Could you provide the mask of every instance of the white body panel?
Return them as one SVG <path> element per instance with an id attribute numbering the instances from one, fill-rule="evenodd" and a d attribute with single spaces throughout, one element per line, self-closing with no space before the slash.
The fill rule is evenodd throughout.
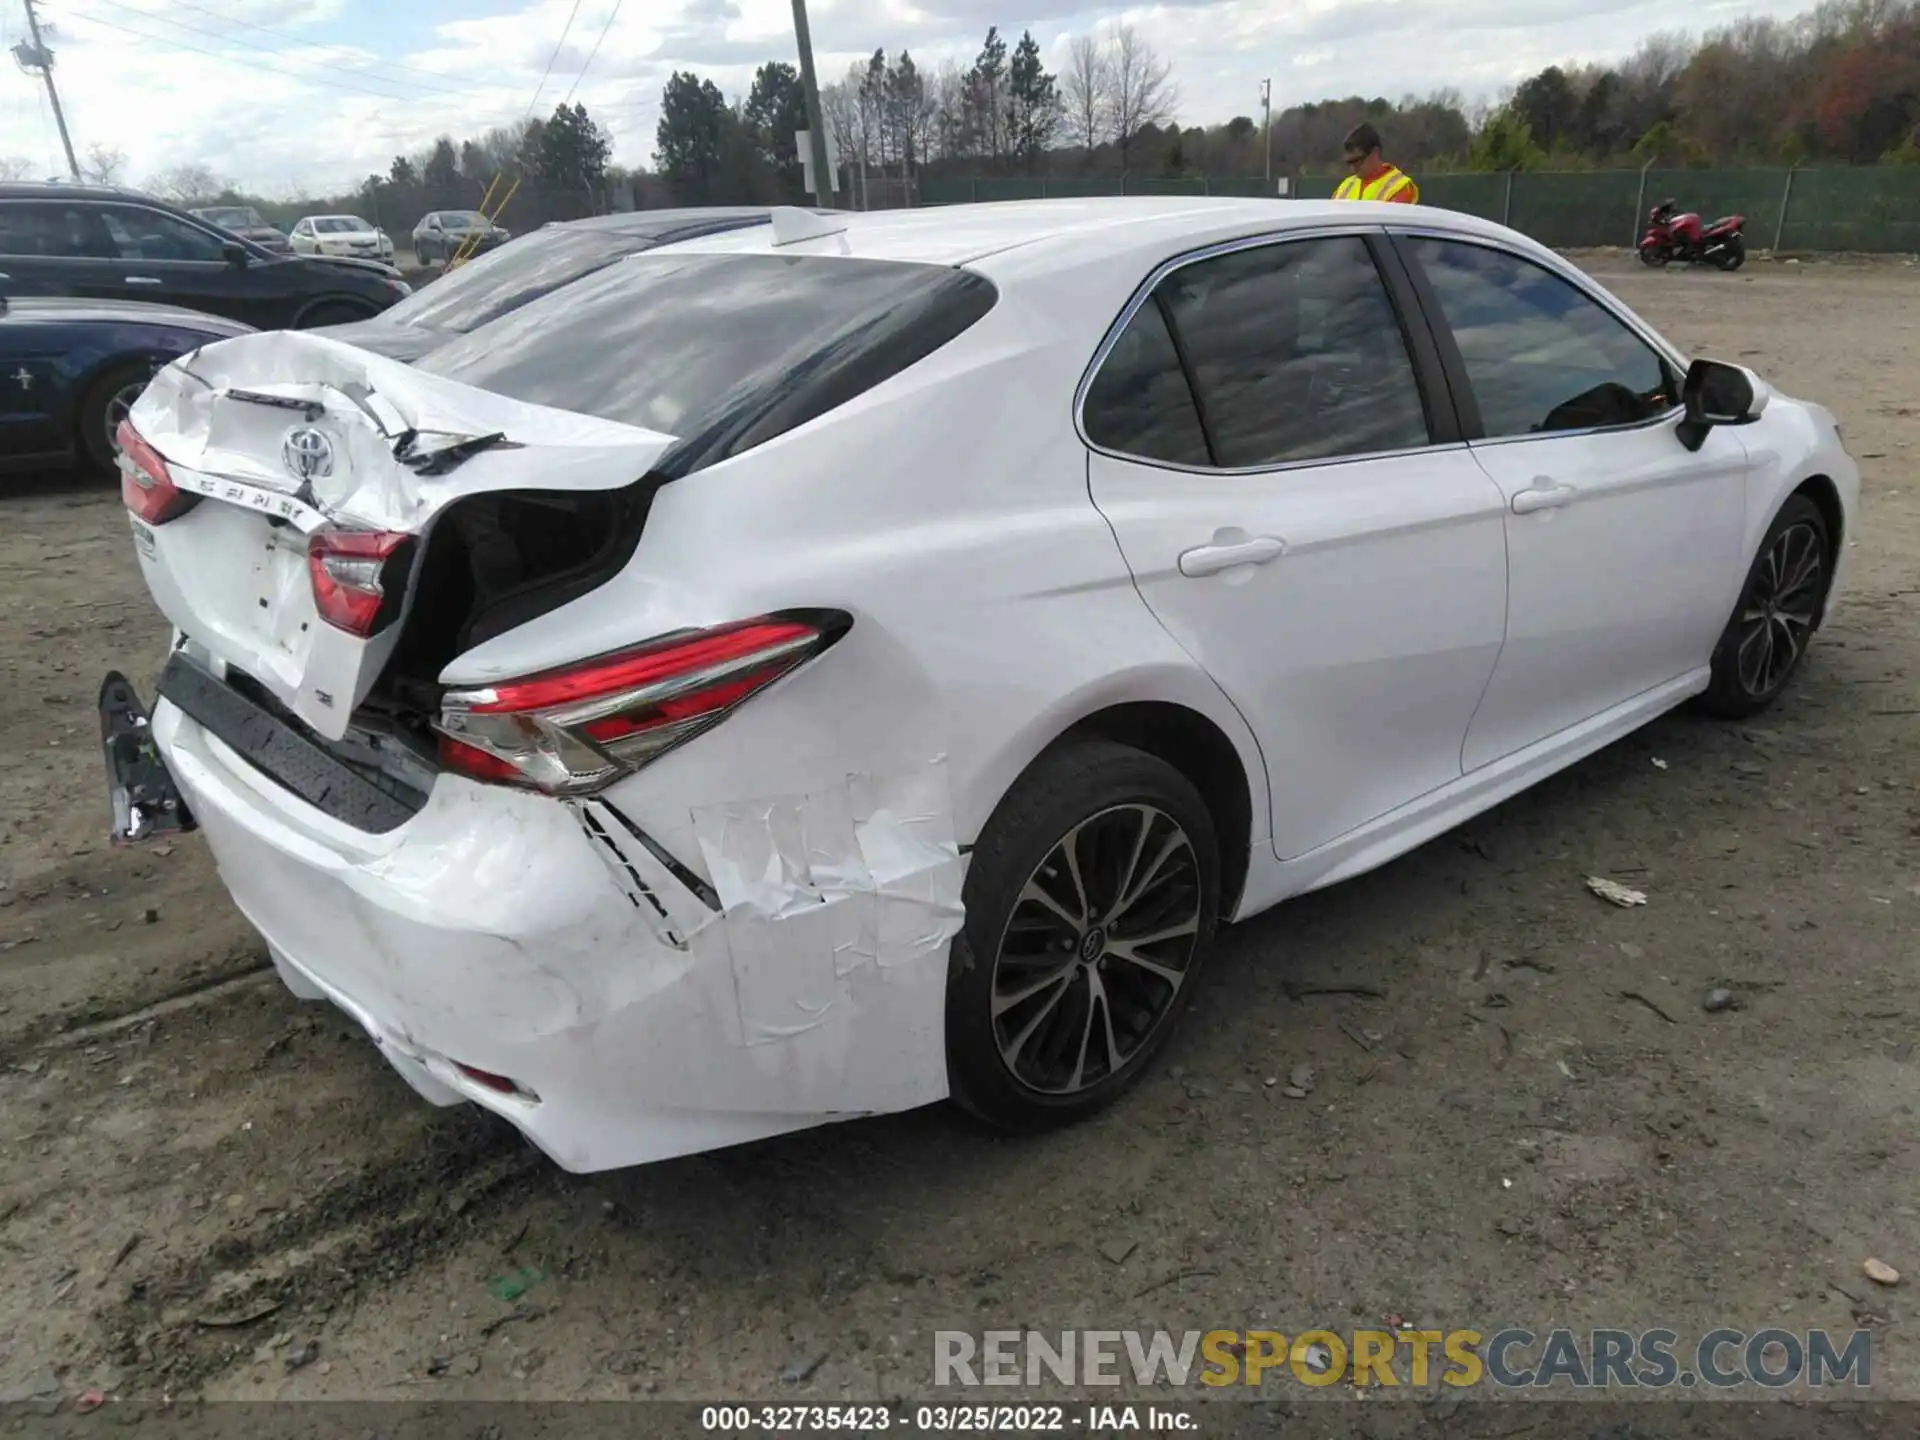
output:
<path id="1" fill-rule="evenodd" d="M 1174 472 L 1098 453 L 1091 457 L 1092 496 L 1114 529 L 1146 603 L 1186 651 L 1221 684 L 1254 731 L 1269 770 L 1273 845 L 1280 858 L 1294 858 L 1459 777 L 1461 743 L 1499 655 L 1507 608 L 1503 499 L 1463 446 L 1404 455 L 1251 474 L 1210 475 Z M 1272 557 L 1197 576 L 1183 556 L 1254 539 L 1278 543 Z"/>
<path id="2" fill-rule="evenodd" d="M 1738 429 L 1715 429 L 1697 454 L 1684 449 L 1674 435 L 1678 416 L 1653 425 L 1614 431 L 1520 438 L 1474 445 L 1472 453 L 1508 501 L 1506 554 L 1510 602 L 1505 644 L 1466 738 L 1462 764 L 1470 771 L 1700 667 L 1725 627 L 1744 566 L 1743 535 L 1747 498 L 1747 454 Z"/>
<path id="3" fill-rule="evenodd" d="M 786 609 L 836 608 L 854 617 L 845 639 L 710 730 L 583 803 L 441 777 L 423 811 L 383 836 L 354 832 L 277 787 L 168 702 L 157 707 L 154 732 L 233 892 L 299 993 L 329 997 L 356 1016 L 422 1094 L 495 1108 L 570 1169 L 603 1169 L 926 1101 L 945 1095 L 944 986 L 966 852 L 1031 761 L 1075 725 L 1115 706 L 1152 703 L 1191 711 L 1223 735 L 1245 774 L 1249 831 L 1220 838 L 1248 859 L 1236 917 L 1375 866 L 1654 717 L 1704 686 L 1712 647 L 1762 532 L 1789 492 L 1825 476 L 1850 521 L 1859 480 L 1825 413 L 1775 395 L 1763 415 L 1678 462 L 1652 447 L 1677 440 L 1651 428 L 1622 463 L 1576 445 L 1554 464 L 1584 497 L 1539 525 L 1510 507 L 1535 470 L 1528 444 L 1469 446 L 1251 475 L 1178 475 L 1088 451 L 1073 425 L 1074 395 L 1104 334 L 1144 278 L 1169 258 L 1222 240 L 1321 224 L 1391 224 L 1403 207 L 1140 200 L 848 216 L 844 229 L 779 252 L 969 264 L 999 286 L 1000 303 L 959 339 L 823 417 L 659 490 L 632 560 L 605 584 L 456 658 L 441 679 L 463 687 L 510 679 L 677 631 Z M 389 474 L 373 516 L 415 528 L 464 486 L 496 483 L 555 489 L 557 448 L 477 456 L 430 497 L 418 477 Z M 196 647 L 271 684 L 265 644 L 229 636 L 184 572 L 204 557 L 164 550 L 148 578 Z M 1182 575 L 1179 556 L 1231 530 L 1284 542 L 1267 563 Z M 412 374 L 467 425 L 562 424 L 493 397 L 433 393 L 429 378 L 396 366 L 375 391 Z M 665 438 L 631 430 L 577 472 L 587 486 L 608 485 L 622 438 L 641 452 Z M 1493 225 L 1443 215 L 1431 223 L 1495 239 L 1562 269 L 1563 263 Z M 297 387 L 301 369 L 376 362 L 285 351 L 291 370 L 244 378 Z M 686 243 L 709 253 L 766 250 L 764 227 Z M 511 1076 L 539 1099 L 496 1093 L 454 1065 Z M 360 512 L 359 490 L 330 502 Z"/>

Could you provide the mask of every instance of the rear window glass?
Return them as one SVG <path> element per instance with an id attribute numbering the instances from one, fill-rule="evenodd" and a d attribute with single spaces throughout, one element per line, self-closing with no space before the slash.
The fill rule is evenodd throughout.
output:
<path id="1" fill-rule="evenodd" d="M 470 261 L 383 312 L 383 321 L 464 333 L 620 259 L 626 253 L 645 249 L 650 241 L 610 231 L 556 229 L 538 231 Z"/>
<path id="2" fill-rule="evenodd" d="M 997 296 L 990 282 L 973 272 L 911 263 L 806 256 L 656 254 L 636 255 L 479 328 L 419 361 L 416 368 L 523 401 L 594 415 L 673 435 L 682 442 L 660 468 L 681 475 L 762 443 L 859 395 L 939 348 L 988 313 Z"/>

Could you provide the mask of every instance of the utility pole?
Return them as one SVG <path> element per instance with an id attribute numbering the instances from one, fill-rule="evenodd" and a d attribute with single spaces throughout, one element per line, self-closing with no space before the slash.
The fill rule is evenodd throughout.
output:
<path id="1" fill-rule="evenodd" d="M 1261 95 L 1263 114 L 1263 130 L 1265 159 L 1264 164 L 1265 181 L 1270 189 L 1272 179 L 1271 156 L 1271 79 L 1262 80 Z"/>
<path id="2" fill-rule="evenodd" d="M 13 54 L 23 70 L 37 70 L 43 78 L 63 147 L 74 181 L 79 182 L 83 179 L 69 134 L 52 73 L 53 57 L 44 45 L 33 0 L 23 0 L 31 41 L 30 45 L 24 42 L 13 47 Z"/>
<path id="3" fill-rule="evenodd" d="M 823 207 L 832 208 L 836 199 L 836 178 L 829 169 L 826 131 L 815 69 L 805 0 L 792 0 L 792 4 L 802 86 L 809 133 L 809 146 L 816 185 L 816 198 Z"/>

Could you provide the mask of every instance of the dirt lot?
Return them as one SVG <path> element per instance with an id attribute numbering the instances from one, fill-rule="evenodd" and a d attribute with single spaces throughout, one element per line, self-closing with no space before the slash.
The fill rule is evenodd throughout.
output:
<path id="1" fill-rule="evenodd" d="M 150 683 L 165 637 L 135 572 L 117 496 L 92 481 L 25 481 L 0 501 L 0 676 L 0 1150 L 0 1391 L 232 1397 L 790 1397 L 850 1400 L 927 1393 L 934 1328 L 1360 1326 L 1394 1313 L 1423 1326 L 1875 1327 L 1875 1391 L 1920 1398 L 1920 1059 L 1920 788 L 1920 481 L 1920 269 L 1897 264 L 1756 266 L 1744 274 L 1635 273 L 1603 260 L 1595 268 L 1686 348 L 1748 363 L 1837 411 L 1868 478 L 1850 593 L 1781 707 L 1744 729 L 1675 715 L 1377 874 L 1286 906 L 1226 935 L 1194 1014 L 1148 1082 L 1100 1121 L 1042 1141 L 992 1139 L 942 1107 L 590 1180 L 561 1175 L 499 1122 L 421 1105 L 344 1017 L 285 994 L 193 836 L 140 854 L 109 849 L 91 702 L 108 666 Z M 1650 893 L 1645 909 L 1610 909 L 1582 889 L 1587 874 L 1611 875 Z M 1289 998 L 1288 985 L 1360 984 L 1385 995 Z M 1861 1278 L 1868 1255 L 1911 1273 L 1891 1290 Z M 1316 1076 L 1305 1101 L 1281 1091 L 1300 1064 Z M 1729 986 L 1739 1007 L 1707 1014 L 1701 997 Z M 518 1272 L 524 1296 L 500 1300 L 489 1286 Z"/>

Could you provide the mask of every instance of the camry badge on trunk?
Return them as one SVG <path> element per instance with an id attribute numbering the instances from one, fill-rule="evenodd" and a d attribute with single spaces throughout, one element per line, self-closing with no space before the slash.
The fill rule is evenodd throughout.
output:
<path id="1" fill-rule="evenodd" d="M 283 461 L 290 473 L 301 481 L 328 477 L 333 471 L 333 451 L 331 443 L 325 434 L 311 427 L 302 427 L 289 431 L 283 443 Z"/>

